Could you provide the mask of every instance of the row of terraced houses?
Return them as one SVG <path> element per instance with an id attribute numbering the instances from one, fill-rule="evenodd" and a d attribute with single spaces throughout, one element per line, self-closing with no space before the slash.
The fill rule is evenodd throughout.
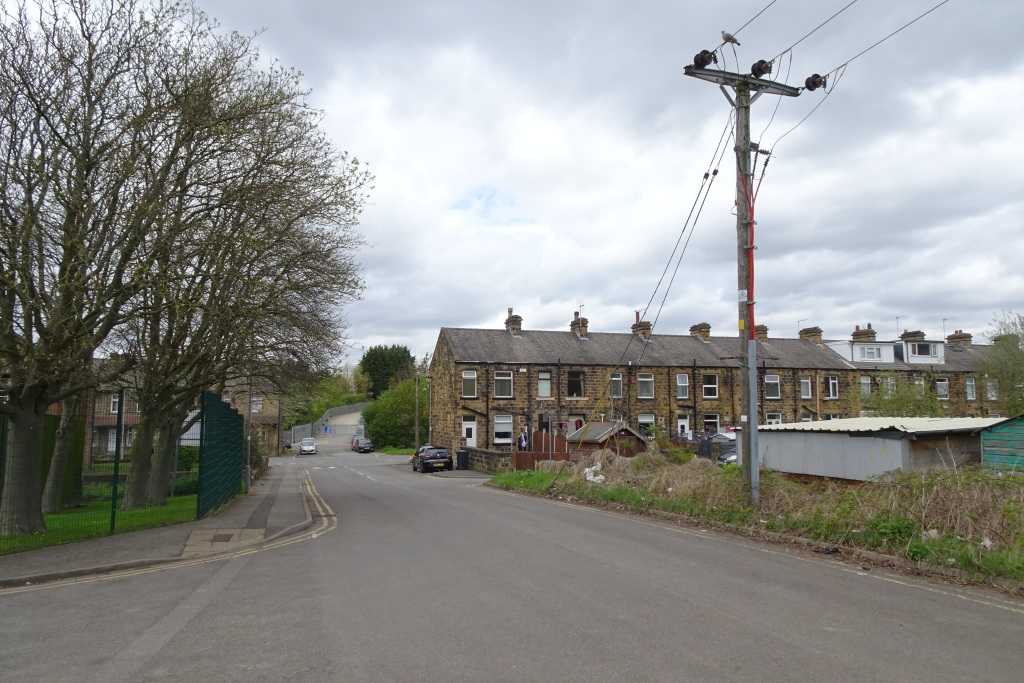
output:
<path id="1" fill-rule="evenodd" d="M 682 439 L 714 433 L 736 426 L 740 419 L 740 390 L 739 338 L 712 336 L 708 323 L 693 324 L 688 335 L 652 335 L 652 325 L 638 316 L 629 333 L 590 333 L 588 320 L 576 312 L 567 331 L 523 330 L 522 318 L 509 307 L 504 329 L 441 328 L 430 366 L 430 396 L 431 443 L 452 448 L 467 447 L 511 451 L 520 433 L 569 433 L 593 415 L 599 422 L 620 421 L 640 431 L 654 426 Z M 983 358 L 990 346 L 973 344 L 971 335 L 958 330 L 943 340 L 927 339 L 922 332 L 906 331 L 895 341 L 880 341 L 870 324 L 855 328 L 849 338 L 828 340 L 817 326 L 799 330 L 799 338 L 772 338 L 765 326 L 757 326 L 759 424 L 853 418 L 860 414 L 858 398 L 876 391 L 890 391 L 897 375 L 934 394 L 949 417 L 1000 416 L 998 384 L 983 375 Z"/>

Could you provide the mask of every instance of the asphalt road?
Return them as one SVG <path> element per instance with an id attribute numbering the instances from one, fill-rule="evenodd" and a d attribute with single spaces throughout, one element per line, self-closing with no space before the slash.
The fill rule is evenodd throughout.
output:
<path id="1" fill-rule="evenodd" d="M 322 442 L 319 456 L 287 459 L 285 467 L 309 468 L 328 527 L 316 537 L 237 557 L 0 594 L 0 681 L 43 681 L 567 681 L 1020 681 L 1024 670 L 1024 603 L 989 591 L 931 583 L 733 537 L 495 491 L 474 473 L 417 474 L 403 458 L 357 454 Z"/>

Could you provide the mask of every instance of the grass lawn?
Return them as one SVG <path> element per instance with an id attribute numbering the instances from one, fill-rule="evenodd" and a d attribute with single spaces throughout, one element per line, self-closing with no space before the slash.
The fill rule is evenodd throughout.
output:
<path id="1" fill-rule="evenodd" d="M 81 507 L 71 508 L 56 514 L 45 516 L 46 533 L 11 537 L 0 537 L 0 555 L 99 537 L 109 534 L 111 507 L 110 500 L 99 502 L 92 502 Z M 196 516 L 196 494 L 171 497 L 166 505 L 127 511 L 118 509 L 116 516 L 116 532 L 125 532 L 194 520 Z"/>

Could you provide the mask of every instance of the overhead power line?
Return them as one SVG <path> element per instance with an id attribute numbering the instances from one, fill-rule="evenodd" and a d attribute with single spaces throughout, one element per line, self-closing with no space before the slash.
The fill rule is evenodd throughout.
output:
<path id="1" fill-rule="evenodd" d="M 769 61 L 773 62 L 780 57 L 784 55 L 827 24 L 859 0 L 852 0 L 848 4 L 824 21 L 811 31 L 798 40 L 786 49 L 781 52 Z"/>

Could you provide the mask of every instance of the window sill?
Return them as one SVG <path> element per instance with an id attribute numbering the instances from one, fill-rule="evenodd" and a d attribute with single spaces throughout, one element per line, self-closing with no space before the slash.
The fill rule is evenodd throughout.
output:
<path id="1" fill-rule="evenodd" d="M 581 402 L 589 400 L 585 397 L 579 397 L 571 396 L 566 398 L 567 401 L 576 401 Z"/>

